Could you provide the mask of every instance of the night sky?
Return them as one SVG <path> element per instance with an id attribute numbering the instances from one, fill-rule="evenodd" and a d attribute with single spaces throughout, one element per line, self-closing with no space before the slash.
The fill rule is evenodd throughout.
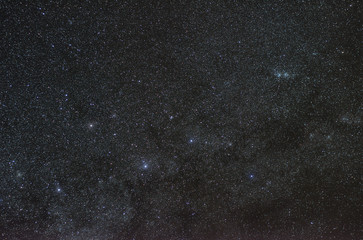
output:
<path id="1" fill-rule="evenodd" d="M 148 1 L 39 1 L 1 0 L 0 5 L 0 131 L 0 239 L 9 240 L 69 240 L 209 240 L 362 239 L 362 176 L 363 142 L 362 132 L 363 104 L 363 82 L 360 78 L 362 30 L 360 19 L 362 11 L 358 0 L 342 0 Z"/>

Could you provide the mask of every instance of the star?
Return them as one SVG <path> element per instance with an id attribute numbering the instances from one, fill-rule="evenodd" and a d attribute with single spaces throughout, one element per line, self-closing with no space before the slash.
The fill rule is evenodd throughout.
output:
<path id="1" fill-rule="evenodd" d="M 92 130 L 93 129 L 96 127 L 96 123 L 94 122 L 90 122 L 92 123 L 88 123 L 87 127 L 88 125 L 88 129 Z"/>

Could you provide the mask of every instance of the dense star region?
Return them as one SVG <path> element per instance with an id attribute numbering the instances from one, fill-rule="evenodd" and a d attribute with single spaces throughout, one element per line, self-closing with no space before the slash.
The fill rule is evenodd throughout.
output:
<path id="1" fill-rule="evenodd" d="M 0 69 L 0 239 L 73 240 L 249 240 L 321 239 L 354 240 L 362 239 L 362 155 L 363 84 L 360 78 L 361 57 L 359 53 L 362 33 L 360 1 L 356 0 L 156 1 L 60 1 L 1 0 L 0 5 L 1 60 Z"/>

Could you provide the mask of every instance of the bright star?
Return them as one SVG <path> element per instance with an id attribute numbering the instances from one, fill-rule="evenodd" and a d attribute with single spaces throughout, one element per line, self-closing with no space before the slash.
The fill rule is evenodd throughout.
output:
<path id="1" fill-rule="evenodd" d="M 90 128 L 90 130 L 95 128 L 97 123 L 98 122 L 92 122 L 87 124 L 88 128 L 89 130 Z"/>

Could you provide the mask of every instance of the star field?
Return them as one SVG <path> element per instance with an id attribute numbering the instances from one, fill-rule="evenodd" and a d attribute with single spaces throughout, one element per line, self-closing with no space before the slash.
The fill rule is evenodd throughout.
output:
<path id="1" fill-rule="evenodd" d="M 248 1 L 47 1 L 4 1 L 0 2 L 1 25 L 0 118 L 1 141 L 0 156 L 0 239 L 55 239 L 170 240 L 345 239 L 362 239 L 361 216 L 362 183 L 361 179 L 363 98 L 362 93 L 360 43 L 362 29 L 360 21 L 362 10 L 358 0 Z"/>

